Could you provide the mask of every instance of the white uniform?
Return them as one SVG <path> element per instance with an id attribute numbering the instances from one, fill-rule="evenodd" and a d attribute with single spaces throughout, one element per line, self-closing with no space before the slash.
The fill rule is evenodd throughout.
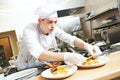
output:
<path id="1" fill-rule="evenodd" d="M 41 53 L 42 52 L 49 49 L 50 45 L 55 37 L 55 36 L 61 40 L 65 42 L 66 42 L 72 46 L 74 46 L 74 41 L 76 37 L 74 36 L 72 36 L 66 33 L 62 30 L 57 27 L 55 27 L 55 30 L 51 33 L 48 35 L 41 34 L 43 33 L 40 31 L 39 24 L 35 23 L 32 23 L 30 24 L 25 28 L 23 32 L 23 36 L 22 41 L 20 45 L 20 48 L 17 60 L 16 59 L 15 64 L 18 69 L 19 70 L 32 67 L 39 66 L 45 63 L 46 62 L 42 62 L 38 61 L 38 59 Z"/>

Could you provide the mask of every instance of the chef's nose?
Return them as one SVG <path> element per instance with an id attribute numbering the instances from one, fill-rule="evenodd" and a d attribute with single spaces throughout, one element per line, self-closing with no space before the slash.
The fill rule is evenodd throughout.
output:
<path id="1" fill-rule="evenodd" d="M 53 23 L 52 26 L 53 29 L 56 25 L 56 23 Z"/>

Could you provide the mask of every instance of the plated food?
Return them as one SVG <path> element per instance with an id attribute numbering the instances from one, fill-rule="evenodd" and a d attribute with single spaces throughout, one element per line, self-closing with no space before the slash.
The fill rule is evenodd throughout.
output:
<path id="1" fill-rule="evenodd" d="M 63 65 L 64 66 L 59 66 L 52 68 L 51 69 L 51 73 L 56 76 L 59 76 L 67 74 L 69 72 L 69 68 Z"/>
<path id="2" fill-rule="evenodd" d="M 89 57 L 88 57 L 86 61 L 81 64 L 84 65 L 90 65 L 99 64 L 101 62 L 92 56 Z"/>
<path id="3" fill-rule="evenodd" d="M 89 68 L 98 67 L 104 65 L 109 61 L 108 57 L 104 56 L 101 56 L 97 58 L 95 58 L 91 56 L 89 57 L 88 57 L 86 61 L 81 64 L 83 65 L 78 66 L 84 68 Z"/>
<path id="4" fill-rule="evenodd" d="M 70 76 L 77 71 L 77 66 L 71 65 L 60 65 L 55 68 L 51 68 L 47 69 L 41 73 L 41 76 L 46 78 L 53 79 L 57 79 L 64 78 Z"/>

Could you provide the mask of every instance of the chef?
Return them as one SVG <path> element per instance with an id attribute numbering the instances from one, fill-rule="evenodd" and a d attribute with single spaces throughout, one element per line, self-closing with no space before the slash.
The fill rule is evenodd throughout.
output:
<path id="1" fill-rule="evenodd" d="M 91 54 L 101 54 L 101 52 L 99 48 L 95 46 L 89 44 L 80 39 L 75 36 L 68 34 L 61 29 L 59 29 L 56 25 L 57 19 L 58 19 L 56 10 L 53 9 L 55 8 L 45 7 L 40 7 L 36 9 L 35 14 L 38 15 L 38 23 L 31 23 L 26 26 L 23 31 L 22 40 L 20 44 L 20 47 L 17 59 L 15 62 L 15 66 L 16 66 L 18 70 L 21 70 L 29 68 L 38 66 L 42 66 L 42 65 L 47 63 L 49 61 L 67 61 L 73 64 L 78 66 L 82 64 L 86 59 L 85 57 L 80 54 L 67 52 L 56 52 L 48 51 L 50 47 L 50 44 L 52 44 L 53 39 L 56 37 L 62 41 L 63 41 L 67 43 L 71 46 L 74 47 L 78 47 L 86 50 Z"/>

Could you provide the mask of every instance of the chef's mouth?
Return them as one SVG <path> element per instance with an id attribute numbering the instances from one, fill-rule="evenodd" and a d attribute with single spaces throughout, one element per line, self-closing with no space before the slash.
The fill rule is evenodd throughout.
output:
<path id="1" fill-rule="evenodd" d="M 50 31 L 53 31 L 55 29 L 50 29 Z"/>

